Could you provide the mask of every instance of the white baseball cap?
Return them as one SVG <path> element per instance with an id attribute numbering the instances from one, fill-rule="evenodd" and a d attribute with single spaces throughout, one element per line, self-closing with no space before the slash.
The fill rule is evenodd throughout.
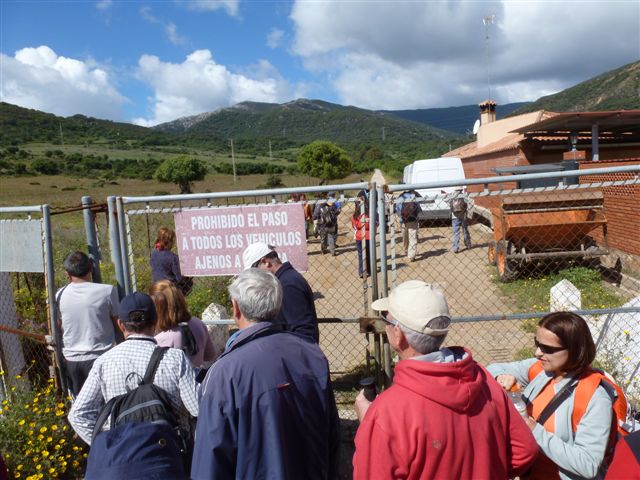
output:
<path id="1" fill-rule="evenodd" d="M 438 329 L 432 329 L 426 326 L 432 319 L 442 316 L 450 318 L 449 308 L 443 293 L 430 284 L 419 280 L 411 280 L 402 283 L 390 292 L 389 296 L 372 302 L 372 309 L 378 311 L 389 311 L 397 322 L 410 329 L 421 333 L 438 336 L 447 334 L 450 328 Z"/>
<path id="2" fill-rule="evenodd" d="M 270 253 L 275 250 L 275 247 L 262 242 L 249 245 L 244 251 L 242 255 L 243 262 L 243 266 L 245 270 L 250 268 L 257 262 Z"/>

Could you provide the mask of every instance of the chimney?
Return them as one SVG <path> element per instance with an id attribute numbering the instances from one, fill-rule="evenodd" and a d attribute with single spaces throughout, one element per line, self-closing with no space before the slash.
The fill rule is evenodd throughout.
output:
<path id="1" fill-rule="evenodd" d="M 480 110 L 480 124 L 483 125 L 496 121 L 496 103 L 491 100 L 486 100 L 479 104 Z"/>

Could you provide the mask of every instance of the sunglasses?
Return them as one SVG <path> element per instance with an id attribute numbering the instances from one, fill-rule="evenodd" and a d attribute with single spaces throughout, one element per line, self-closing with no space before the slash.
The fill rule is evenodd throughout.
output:
<path id="1" fill-rule="evenodd" d="M 543 354 L 553 354 L 561 351 L 566 350 L 566 347 L 555 347 L 540 343 L 537 339 L 534 339 L 535 346 L 540 349 Z"/>

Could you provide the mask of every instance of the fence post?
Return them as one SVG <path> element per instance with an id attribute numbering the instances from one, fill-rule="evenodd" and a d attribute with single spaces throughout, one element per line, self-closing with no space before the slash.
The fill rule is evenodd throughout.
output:
<path id="1" fill-rule="evenodd" d="M 370 240 L 369 258 L 371 274 L 371 280 L 372 282 L 371 289 L 372 300 L 376 300 L 378 296 L 377 266 L 376 241 L 376 236 L 377 224 L 376 220 L 377 202 L 376 196 L 377 197 L 376 185 L 374 181 L 370 187 L 369 192 L 369 206 L 370 218 L 369 225 L 371 242 Z"/>
<path id="2" fill-rule="evenodd" d="M 387 227 L 386 214 L 387 212 L 385 194 L 385 185 L 377 186 L 377 196 L 378 203 L 377 208 L 380 224 L 380 263 L 381 267 L 380 271 L 381 281 L 381 292 L 383 296 L 388 296 L 387 261 Z M 391 363 L 391 350 L 386 335 L 381 335 L 380 341 L 382 345 L 382 353 L 384 380 L 384 386 L 390 385 L 393 374 Z"/>
<path id="3" fill-rule="evenodd" d="M 384 186 L 377 186 L 377 193 L 378 199 L 377 209 L 380 225 L 379 237 L 380 239 L 380 265 L 381 287 L 381 294 L 385 297 L 388 293 L 387 264 L 387 241 L 386 236 L 387 232 L 386 211 L 384 190 Z"/>
<path id="4" fill-rule="evenodd" d="M 81 201 L 83 208 L 83 216 L 89 256 L 91 260 L 93 268 L 92 273 L 92 279 L 94 283 L 102 283 L 100 267 L 101 254 L 99 248 L 98 240 L 95 221 L 95 215 L 91 207 L 93 203 L 91 196 L 82 196 Z"/>
<path id="5" fill-rule="evenodd" d="M 59 310 L 56 297 L 55 280 L 55 272 L 52 241 L 52 229 L 49 205 L 42 205 L 42 211 L 44 239 L 45 274 L 48 304 L 48 309 L 50 325 L 50 332 L 54 340 L 54 347 L 53 356 L 57 365 L 60 376 L 59 380 L 62 391 L 66 394 L 67 390 L 66 373 L 66 365 L 63 358 L 62 351 L 62 339 L 60 330 L 58 327 L 58 314 Z M 51 373 L 53 378 L 55 375 L 54 368 L 52 364 Z"/>
<path id="6" fill-rule="evenodd" d="M 120 248 L 120 240 L 118 220 L 118 216 L 116 206 L 115 196 L 110 196 L 107 198 L 108 210 L 108 217 L 109 239 L 111 255 L 111 260 L 114 265 L 119 298 L 122 299 L 126 294 L 124 273 L 122 267 L 122 256 Z"/>
<path id="7" fill-rule="evenodd" d="M 125 295 L 132 293 L 130 281 L 130 273 L 128 252 L 126 227 L 124 215 L 124 207 L 122 201 L 122 197 L 116 197 L 115 201 L 116 205 L 118 228 L 119 239 L 121 258 L 121 262 L 123 277 L 123 284 L 125 292 Z"/>

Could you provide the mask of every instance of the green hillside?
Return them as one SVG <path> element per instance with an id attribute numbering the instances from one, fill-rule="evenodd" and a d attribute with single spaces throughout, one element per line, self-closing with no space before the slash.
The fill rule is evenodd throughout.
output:
<path id="1" fill-rule="evenodd" d="M 616 110 L 640 109 L 640 61 L 638 61 L 605 73 L 555 94 L 543 97 L 532 103 L 515 111 L 510 115 L 515 115 L 540 110 L 559 112 Z"/>
<path id="2" fill-rule="evenodd" d="M 405 120 L 388 114 L 351 107 L 347 107 L 316 100 L 299 99 L 295 101 L 279 105 L 253 102 L 244 102 L 232 107 L 193 117 L 188 117 L 154 127 L 155 130 L 166 132 L 179 132 L 194 136 L 212 136 L 238 139 L 261 138 L 286 139 L 303 144 L 319 139 L 332 141 L 347 147 L 359 144 L 394 145 L 456 138 L 456 134 L 435 128 L 421 123 Z"/>
<path id="3" fill-rule="evenodd" d="M 158 137 L 158 133 L 147 128 L 126 123 L 121 123 L 78 115 L 65 118 L 35 110 L 0 102 L 0 145 L 18 145 L 31 142 L 65 143 L 80 143 L 100 141 L 122 141 L 132 139 L 139 140 Z"/>

